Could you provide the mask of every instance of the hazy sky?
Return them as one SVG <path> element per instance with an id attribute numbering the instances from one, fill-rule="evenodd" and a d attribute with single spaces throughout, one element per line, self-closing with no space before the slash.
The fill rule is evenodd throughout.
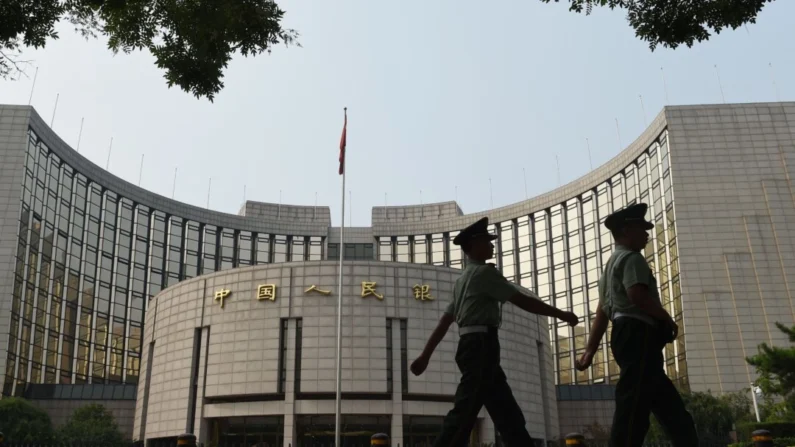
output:
<path id="1" fill-rule="evenodd" d="M 527 192 L 531 197 L 559 186 L 555 155 L 560 158 L 560 183 L 570 182 L 589 171 L 586 137 L 590 140 L 594 167 L 606 162 L 637 137 L 666 102 L 661 67 L 664 71 L 670 104 L 721 103 L 722 99 L 714 65 L 718 66 L 726 102 L 767 102 L 779 99 L 795 100 L 795 27 L 795 0 L 779 0 L 765 7 L 756 25 L 724 33 L 692 48 L 650 51 L 627 24 L 622 11 L 597 10 L 591 17 L 568 12 L 567 2 L 549 5 L 536 0 L 488 2 L 453 0 L 387 2 L 359 0 L 294 0 L 278 2 L 287 12 L 284 25 L 300 31 L 302 48 L 277 47 L 270 56 L 234 59 L 226 72 L 224 89 L 213 104 L 168 86 L 148 53 L 112 56 L 102 40 L 84 42 L 69 26 L 60 26 L 61 40 L 50 41 L 44 50 L 26 52 L 39 68 L 32 104 L 47 122 L 52 118 L 56 95 L 60 93 L 53 128 L 66 141 L 76 148 L 81 119 L 86 118 L 79 151 L 104 168 L 112 138 L 111 173 L 137 184 L 142 153 L 145 157 L 141 186 L 171 197 L 174 168 L 178 167 L 176 199 L 205 207 L 209 180 L 212 176 L 210 208 L 236 214 L 243 200 L 244 184 L 250 200 L 279 202 L 306 205 L 330 205 L 335 225 L 339 225 L 341 180 L 337 173 L 337 152 L 345 105 L 349 108 L 347 189 L 352 192 L 353 226 L 369 225 L 371 206 L 398 205 L 447 201 L 456 198 L 466 213 L 490 209 L 489 178 L 492 182 L 494 208 L 525 199 L 522 169 L 527 169 Z M 33 82 L 33 68 L 28 79 L 0 82 L 0 103 L 27 104 Z M 620 124 L 620 144 L 614 119 Z"/>

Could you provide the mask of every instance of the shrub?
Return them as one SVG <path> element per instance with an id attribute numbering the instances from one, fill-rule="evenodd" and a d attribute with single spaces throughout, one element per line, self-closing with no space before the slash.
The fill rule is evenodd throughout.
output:
<path id="1" fill-rule="evenodd" d="M 44 443 L 51 442 L 53 438 L 53 431 L 50 419 L 46 412 L 35 406 L 25 399 L 14 397 L 7 397 L 0 400 L 0 428 L 7 442 L 37 442 Z"/>
<path id="2" fill-rule="evenodd" d="M 773 447 L 790 447 L 795 446 L 795 438 L 773 438 Z M 731 444 L 730 443 L 729 447 L 754 447 L 754 443 L 751 441 L 747 441 L 743 442 Z"/>
<path id="3" fill-rule="evenodd" d="M 97 404 L 90 404 L 76 409 L 67 422 L 59 431 L 59 437 L 62 442 L 71 443 L 88 443 L 97 444 L 110 447 L 125 445 L 124 437 L 119 430 L 112 414 L 104 406 Z"/>

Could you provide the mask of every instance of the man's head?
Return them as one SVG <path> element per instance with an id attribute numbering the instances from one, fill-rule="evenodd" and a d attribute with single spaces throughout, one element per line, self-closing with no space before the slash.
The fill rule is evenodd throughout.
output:
<path id="1" fill-rule="evenodd" d="M 464 229 L 454 238 L 453 243 L 461 247 L 465 254 L 470 258 L 474 260 L 483 261 L 493 258 L 494 254 L 494 246 L 492 241 L 498 238 L 488 232 L 488 218 L 484 217 L 468 227 Z"/>
<path id="2" fill-rule="evenodd" d="M 631 205 L 615 212 L 607 217 L 604 223 L 605 227 L 609 229 L 617 243 L 633 251 L 641 251 L 646 245 L 649 239 L 649 235 L 648 231 L 655 226 L 650 222 L 646 221 L 645 215 L 649 205 L 640 202 L 639 204 Z"/>

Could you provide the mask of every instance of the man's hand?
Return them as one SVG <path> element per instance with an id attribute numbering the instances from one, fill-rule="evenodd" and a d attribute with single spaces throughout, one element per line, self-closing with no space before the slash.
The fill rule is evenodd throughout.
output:
<path id="1" fill-rule="evenodd" d="M 423 355 L 421 355 L 411 364 L 410 368 L 413 374 L 417 376 L 421 375 L 425 371 L 427 367 L 429 362 L 429 358 Z"/>
<path id="2" fill-rule="evenodd" d="M 666 342 L 672 342 L 677 338 L 679 330 L 679 328 L 677 324 L 674 320 L 673 318 L 669 317 L 669 320 L 665 322 L 665 323 L 667 327 L 670 331 L 670 340 L 666 340 Z"/>
<path id="3" fill-rule="evenodd" d="M 567 323 L 571 326 L 577 326 L 579 323 L 579 317 L 575 314 L 572 312 L 562 312 L 562 314 L 557 318 Z"/>
<path id="4" fill-rule="evenodd" d="M 577 370 L 581 371 L 585 371 L 592 364 L 594 355 L 595 355 L 595 351 L 585 351 L 580 358 L 575 361 L 575 366 Z"/>

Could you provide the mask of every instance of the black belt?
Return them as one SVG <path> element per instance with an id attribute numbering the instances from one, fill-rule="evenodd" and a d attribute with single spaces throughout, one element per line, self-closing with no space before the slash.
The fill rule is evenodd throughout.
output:
<path id="1" fill-rule="evenodd" d="M 496 326 L 480 325 L 468 325 L 470 326 L 459 327 L 459 336 L 462 336 L 475 333 L 492 333 L 492 332 L 496 333 L 498 328 Z"/>

